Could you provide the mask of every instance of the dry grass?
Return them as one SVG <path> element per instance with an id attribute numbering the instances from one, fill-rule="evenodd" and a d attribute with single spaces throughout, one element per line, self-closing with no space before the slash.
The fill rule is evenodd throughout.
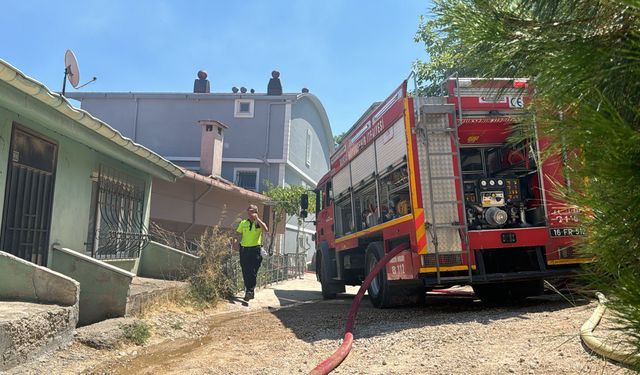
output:
<path id="1" fill-rule="evenodd" d="M 232 244 L 233 237 L 226 232 L 216 227 L 207 229 L 198 242 L 198 251 L 197 255 L 201 257 L 201 265 L 197 273 L 190 278 L 191 288 L 191 295 L 196 303 L 208 306 L 213 304 L 222 299 L 230 298 L 236 291 L 236 282 L 234 278 L 229 277 L 229 273 L 226 267 L 234 252 Z"/>
<path id="2" fill-rule="evenodd" d="M 219 300 L 230 298 L 237 290 L 237 270 L 231 269 L 233 264 L 231 260 L 234 254 L 233 245 L 234 234 L 229 230 L 217 227 L 208 228 L 202 236 L 196 241 L 187 241 L 184 237 L 164 229 L 155 223 L 151 223 L 150 233 L 155 240 L 179 250 L 194 253 L 201 258 L 201 264 L 197 272 L 188 279 L 190 283 L 190 291 L 189 295 L 191 302 L 200 307 L 214 306 Z"/>

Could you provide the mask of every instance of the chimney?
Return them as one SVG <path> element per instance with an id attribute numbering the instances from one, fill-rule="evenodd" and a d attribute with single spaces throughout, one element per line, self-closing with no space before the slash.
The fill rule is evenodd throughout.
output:
<path id="1" fill-rule="evenodd" d="M 273 72 L 272 70 L 272 77 L 269 81 L 267 89 L 267 95 L 282 95 L 282 86 L 279 78 L 280 74 L 278 71 L 274 70 Z"/>
<path id="2" fill-rule="evenodd" d="M 224 129 L 229 128 L 224 124 L 215 120 L 199 120 L 198 123 L 202 127 L 200 163 L 200 169 L 199 173 L 208 176 L 221 176 L 223 144 L 223 138 Z"/>
<path id="3" fill-rule="evenodd" d="M 197 73 L 198 79 L 194 80 L 194 85 L 193 92 L 196 93 L 210 93 L 210 84 L 207 78 L 208 75 L 206 71 L 202 70 L 201 70 Z"/>

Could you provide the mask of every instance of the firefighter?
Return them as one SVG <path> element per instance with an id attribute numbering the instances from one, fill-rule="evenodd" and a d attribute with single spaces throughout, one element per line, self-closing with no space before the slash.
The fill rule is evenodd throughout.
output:
<path id="1" fill-rule="evenodd" d="M 256 279 L 258 271 L 262 261 L 262 257 L 261 253 L 262 247 L 262 231 L 268 231 L 267 225 L 258 217 L 258 209 L 256 205 L 251 204 L 247 209 L 247 219 L 242 220 L 239 224 L 236 231 L 241 235 L 240 248 L 240 265 L 241 265 L 245 290 L 244 300 L 248 301 L 254 298 L 254 291 L 256 284 Z"/>

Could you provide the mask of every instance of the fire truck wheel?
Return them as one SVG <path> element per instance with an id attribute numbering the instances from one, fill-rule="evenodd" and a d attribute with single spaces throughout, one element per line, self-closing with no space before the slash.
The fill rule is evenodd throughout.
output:
<path id="1" fill-rule="evenodd" d="M 484 302 L 493 303 L 500 303 L 516 301 L 527 297 L 541 295 L 543 292 L 543 280 L 530 280 L 526 281 L 508 282 L 490 284 L 473 285 L 474 294 Z"/>
<path id="2" fill-rule="evenodd" d="M 508 290 L 506 283 L 497 283 L 495 284 L 489 284 L 473 285 L 472 287 L 475 294 L 479 299 L 486 303 L 496 303 L 503 302 L 507 300 L 509 295 Z"/>
<path id="3" fill-rule="evenodd" d="M 392 307 L 392 293 L 387 276 L 386 268 L 384 266 L 372 281 L 368 289 L 367 290 L 371 301 L 374 306 L 378 308 Z M 366 273 L 368 275 L 378 262 L 384 255 L 384 250 L 383 245 L 379 242 L 373 242 L 368 245 L 366 252 Z"/>
<path id="4" fill-rule="evenodd" d="M 318 269 L 316 271 L 319 276 L 321 285 L 322 295 L 324 299 L 335 299 L 337 294 L 333 292 L 329 282 L 328 268 L 325 264 L 324 257 L 320 256 L 320 260 L 318 263 Z"/>
<path id="5" fill-rule="evenodd" d="M 513 299 L 522 299 L 527 297 L 534 296 L 542 295 L 544 291 L 544 280 L 530 280 L 528 281 L 524 281 L 511 283 L 510 288 L 510 297 Z"/>

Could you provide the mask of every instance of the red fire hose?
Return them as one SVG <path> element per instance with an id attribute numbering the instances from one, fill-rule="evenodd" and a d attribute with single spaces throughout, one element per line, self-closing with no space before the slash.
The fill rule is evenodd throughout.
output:
<path id="1" fill-rule="evenodd" d="M 409 248 L 409 244 L 403 243 L 394 248 L 379 261 L 367 276 L 353 301 L 348 314 L 343 342 L 341 346 L 330 356 L 314 368 L 308 375 L 324 375 L 328 374 L 340 365 L 344 359 L 348 356 L 352 346 L 353 340 L 352 328 L 358 311 L 359 306 L 365 292 L 368 288 L 370 284 L 380 271 L 390 260 L 401 252 Z"/>

